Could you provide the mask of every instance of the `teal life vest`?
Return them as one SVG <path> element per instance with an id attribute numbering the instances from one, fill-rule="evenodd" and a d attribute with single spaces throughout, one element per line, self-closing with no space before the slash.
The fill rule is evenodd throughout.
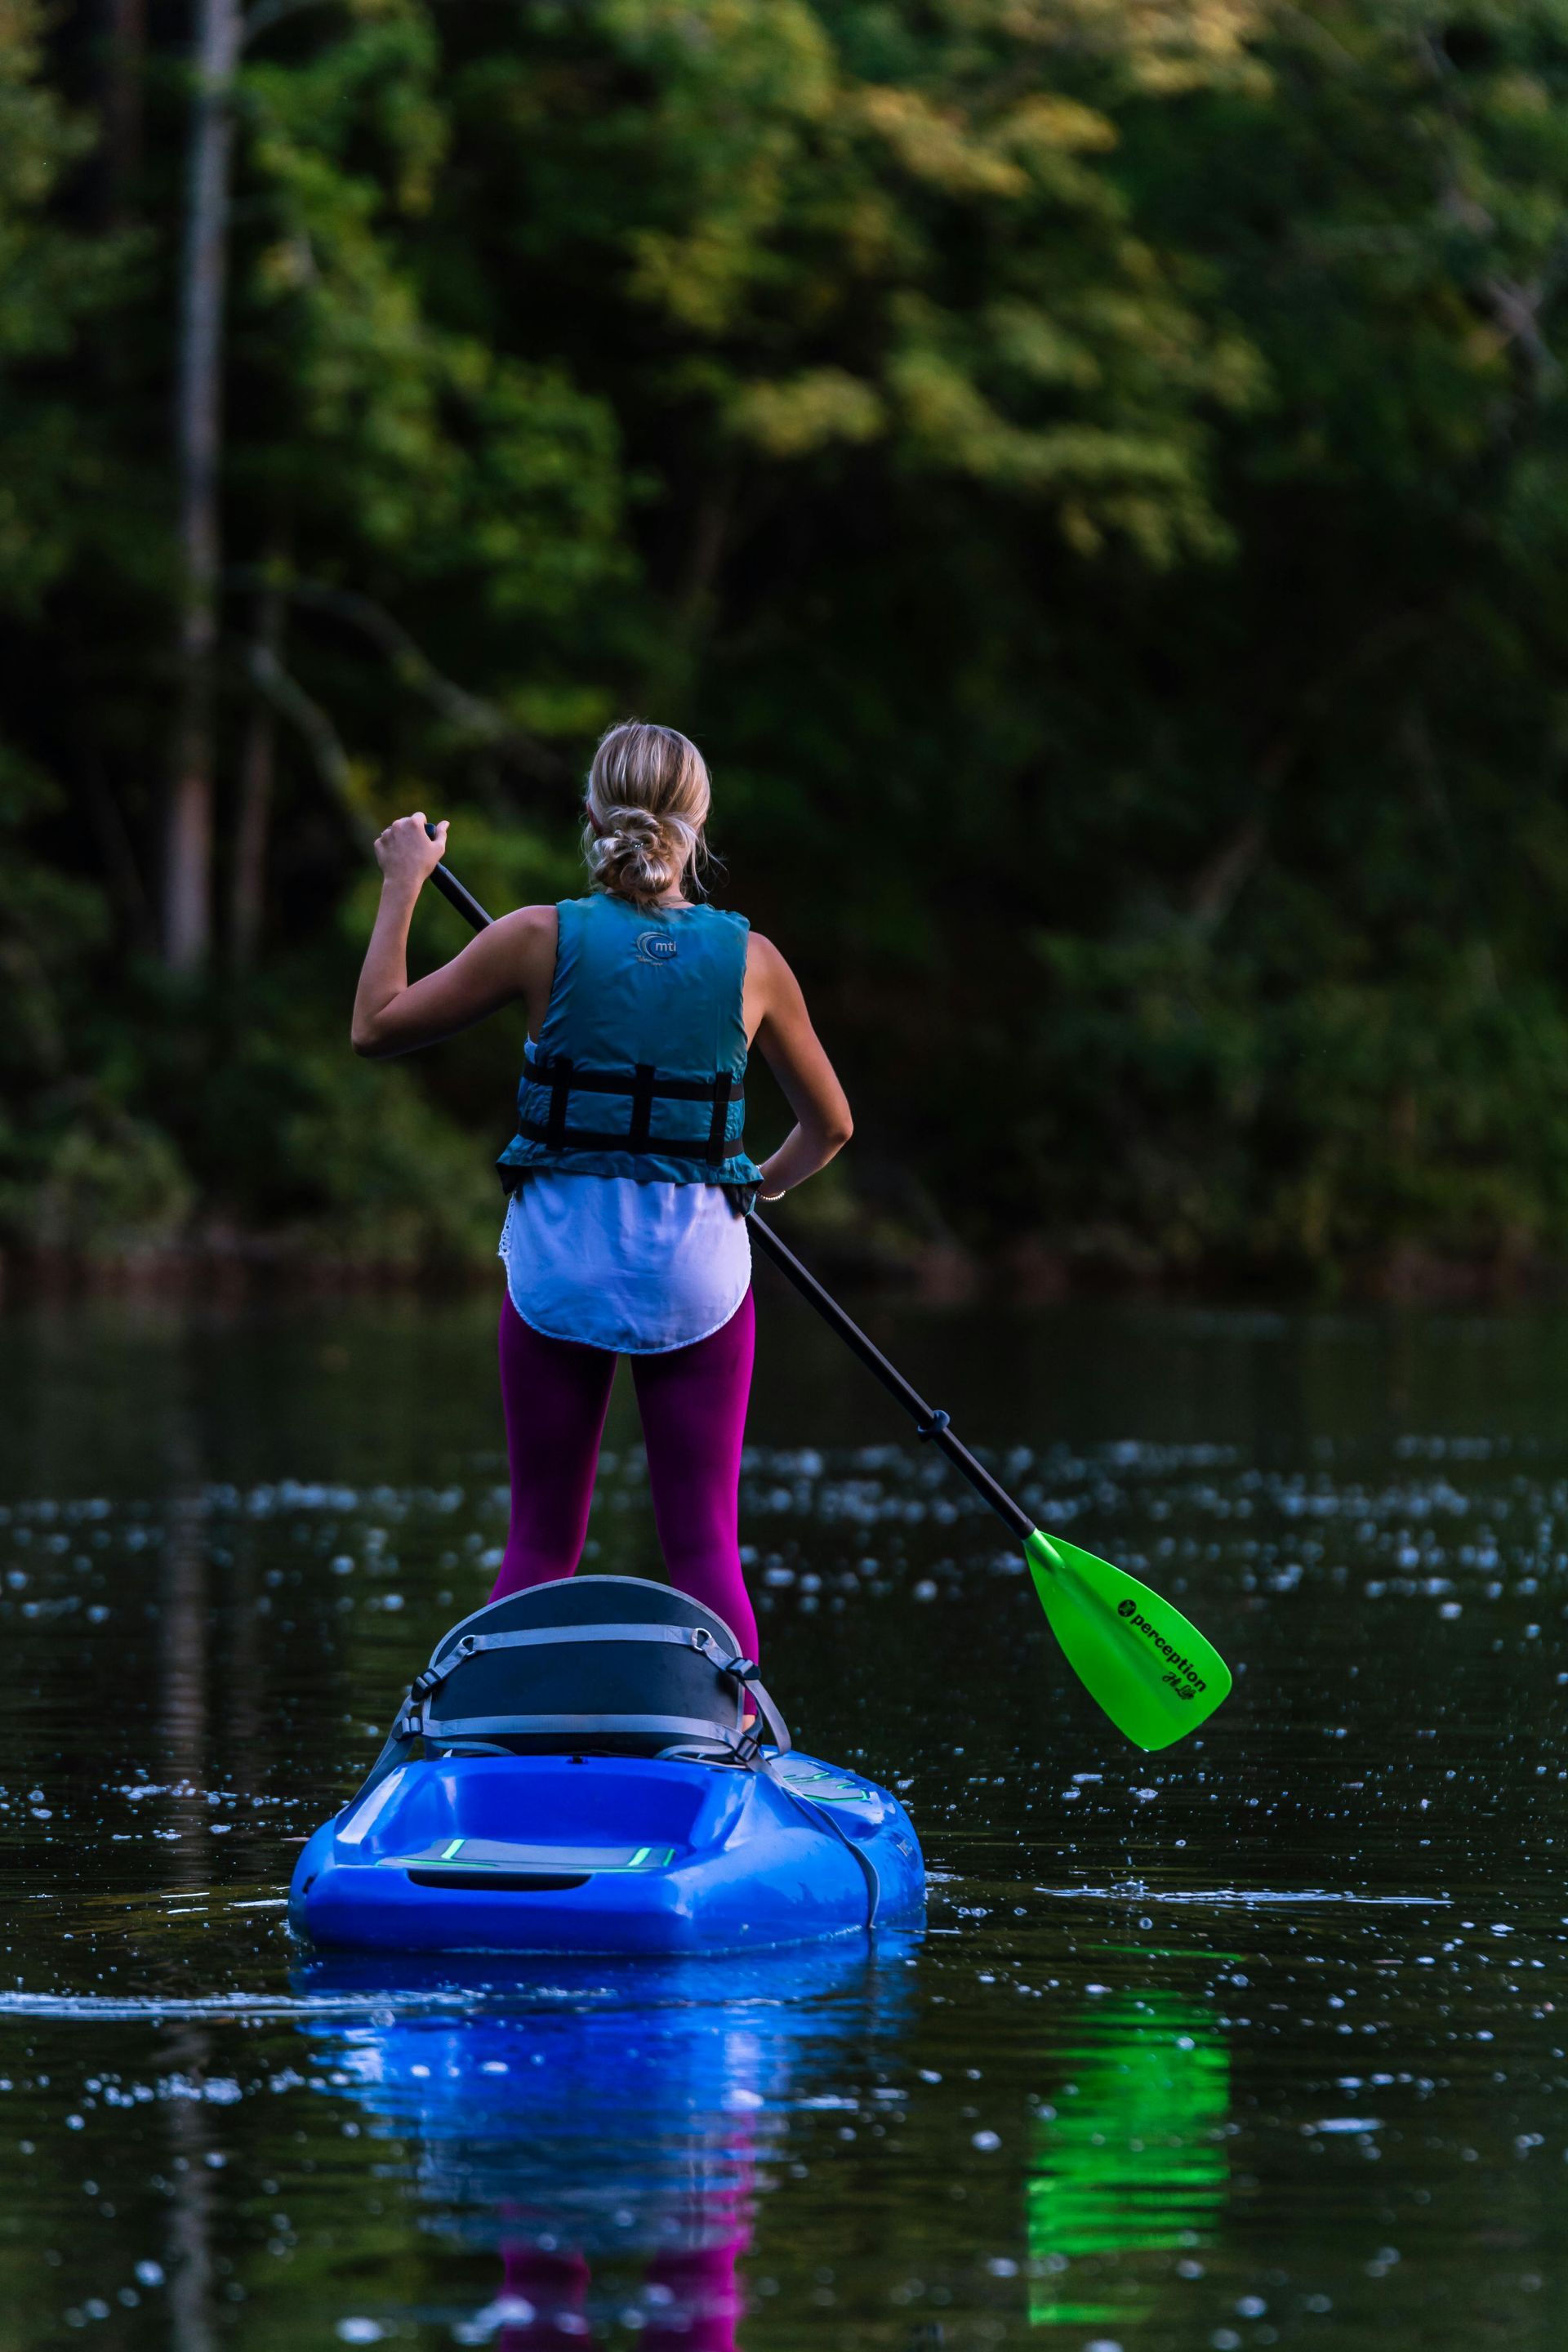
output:
<path id="1" fill-rule="evenodd" d="M 750 1207 L 761 1172 L 743 1150 L 743 1079 L 747 1058 L 742 997 L 749 927 L 743 918 L 704 906 L 645 909 L 607 893 L 558 904 L 558 945 L 551 995 L 538 1040 L 529 1041 L 518 1091 L 518 1131 L 497 1162 L 503 1185 L 510 1192 L 541 1171 L 730 1187 L 736 1208 Z"/>

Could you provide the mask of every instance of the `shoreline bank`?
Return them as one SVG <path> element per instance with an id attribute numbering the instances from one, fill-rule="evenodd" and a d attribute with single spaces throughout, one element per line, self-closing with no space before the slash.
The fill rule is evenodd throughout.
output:
<path id="1" fill-rule="evenodd" d="M 931 1307 L 1006 1304 L 1027 1307 L 1092 1298 L 1184 1300 L 1206 1304 L 1326 1304 L 1511 1307 L 1559 1302 L 1568 1295 L 1568 1264 L 1523 1251 L 1459 1258 L 1406 1242 L 1315 1267 L 1273 1262 L 1176 1262 L 1153 1251 L 1117 1255 L 1028 1236 L 994 1251 L 971 1250 L 955 1240 L 921 1241 L 893 1228 L 783 1223 L 780 1232 L 828 1280 Z M 242 1305 L 266 1295 L 349 1297 L 382 1292 L 480 1291 L 495 1282 L 496 1258 L 489 1252 L 413 1261 L 329 1249 L 313 1236 L 228 1234 L 95 1254 L 61 1249 L 0 1249 L 0 1306 L 82 1298 L 143 1296 Z"/>

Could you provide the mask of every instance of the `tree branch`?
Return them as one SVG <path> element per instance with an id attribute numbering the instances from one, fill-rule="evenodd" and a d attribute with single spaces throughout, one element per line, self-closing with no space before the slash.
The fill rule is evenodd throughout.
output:
<path id="1" fill-rule="evenodd" d="M 1390 614 L 1368 631 L 1346 655 L 1328 667 L 1299 695 L 1292 728 L 1271 744 L 1258 763 L 1254 801 L 1225 841 L 1205 859 L 1187 887 L 1187 917 L 1199 931 L 1211 932 L 1225 919 L 1267 849 L 1270 812 L 1276 794 L 1302 753 L 1309 731 L 1328 711 L 1338 690 L 1425 633 L 1431 625 L 1431 616 L 1416 611 Z"/>
<path id="2" fill-rule="evenodd" d="M 535 777 L 554 782 L 565 772 L 564 763 L 493 702 L 474 694 L 437 669 L 404 625 L 386 610 L 361 593 L 304 578 L 281 578 L 260 567 L 239 567 L 227 573 L 231 584 L 247 587 L 268 585 L 294 604 L 340 619 L 367 636 L 386 659 L 398 683 L 426 699 L 468 741 L 487 745 L 508 755 Z"/>
<path id="3" fill-rule="evenodd" d="M 271 646 L 258 640 L 249 647 L 247 667 L 253 684 L 300 732 L 310 751 L 319 774 L 343 817 L 357 845 L 367 852 L 375 838 L 375 827 L 360 806 L 354 793 L 352 766 L 330 715 L 310 698 L 289 673 Z"/>

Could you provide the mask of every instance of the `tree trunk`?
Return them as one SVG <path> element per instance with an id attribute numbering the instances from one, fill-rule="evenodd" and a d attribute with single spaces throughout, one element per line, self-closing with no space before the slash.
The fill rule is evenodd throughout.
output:
<path id="1" fill-rule="evenodd" d="M 255 963 L 265 912 L 268 840 L 274 781 L 277 724 L 276 706 L 265 693 L 258 692 L 251 705 L 241 757 L 231 880 L 229 951 L 234 969 L 243 973 Z M 280 660 L 286 601 L 279 587 L 264 586 L 257 600 L 253 667 L 275 667 Z"/>
<path id="2" fill-rule="evenodd" d="M 176 436 L 182 587 L 178 648 L 179 698 L 167 812 L 163 875 L 163 950 L 171 970 L 194 972 L 205 963 L 211 945 L 215 703 L 218 575 L 221 558 L 218 488 L 223 316 L 233 122 L 232 93 L 240 28 L 238 0 L 197 0 L 196 79 L 188 157 L 187 211 L 182 272 Z"/>
<path id="3" fill-rule="evenodd" d="M 143 115 L 142 96 L 146 38 L 146 0 L 107 0 L 105 14 L 106 33 L 102 104 L 103 131 L 101 162 L 104 219 L 111 229 L 124 226 L 132 215 L 133 189 L 140 173 L 143 146 Z"/>

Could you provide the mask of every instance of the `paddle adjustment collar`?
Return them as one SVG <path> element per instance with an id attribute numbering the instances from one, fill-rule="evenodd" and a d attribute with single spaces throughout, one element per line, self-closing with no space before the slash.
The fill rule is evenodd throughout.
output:
<path id="1" fill-rule="evenodd" d="M 922 1442 L 931 1441 L 951 1428 L 951 1415 L 943 1409 L 931 1409 L 928 1419 L 917 1425 L 916 1435 Z"/>

